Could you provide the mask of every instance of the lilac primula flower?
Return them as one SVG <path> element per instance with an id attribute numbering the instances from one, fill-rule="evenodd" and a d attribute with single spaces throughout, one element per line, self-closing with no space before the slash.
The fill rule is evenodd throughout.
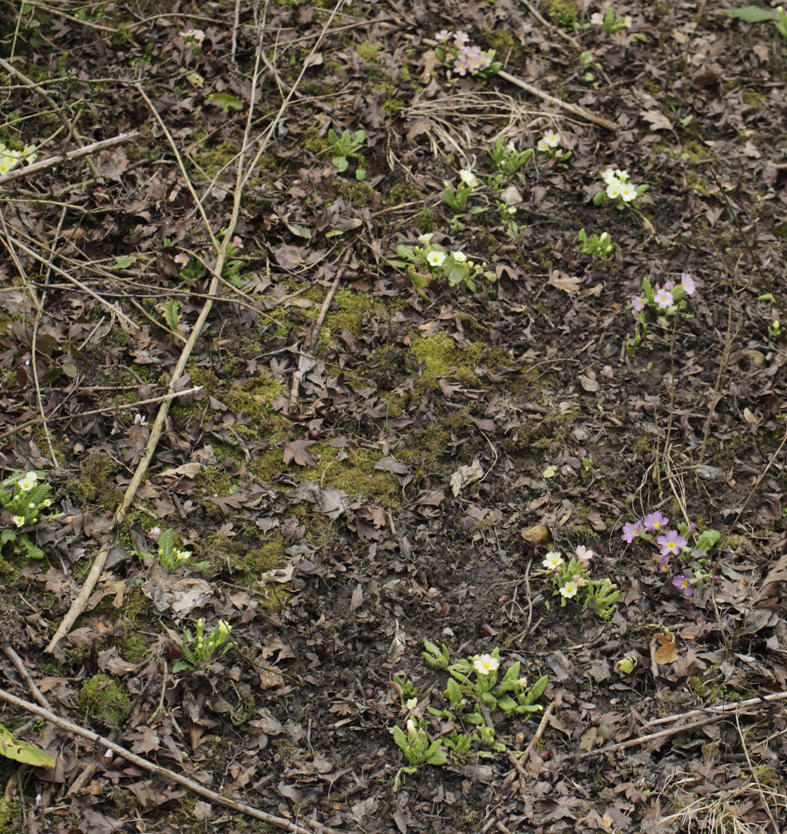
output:
<path id="1" fill-rule="evenodd" d="M 638 312 L 644 309 L 646 305 L 646 299 L 641 296 L 634 296 L 631 301 L 632 308 Z"/>
<path id="2" fill-rule="evenodd" d="M 678 575 L 673 578 L 672 582 L 673 586 L 681 590 L 685 598 L 689 598 L 693 595 L 693 591 L 688 580 L 682 575 Z"/>
<path id="3" fill-rule="evenodd" d="M 659 569 L 660 573 L 668 573 L 670 569 L 669 560 L 669 556 L 665 555 L 661 555 L 658 561 Z"/>
<path id="4" fill-rule="evenodd" d="M 687 542 L 686 538 L 682 536 L 675 530 L 669 530 L 666 534 L 658 537 L 657 542 L 661 549 L 661 555 L 666 556 L 670 554 L 678 555 L 682 549 L 686 546 Z"/>
<path id="5" fill-rule="evenodd" d="M 655 531 L 660 530 L 669 524 L 668 518 L 663 515 L 658 511 L 654 512 L 645 517 L 644 522 L 644 526 L 647 531 Z"/>
<path id="6" fill-rule="evenodd" d="M 672 293 L 667 290 L 662 288 L 655 293 L 654 300 L 657 305 L 660 309 L 666 309 L 674 304 Z"/>
<path id="7" fill-rule="evenodd" d="M 666 281 L 663 288 L 666 290 L 671 292 L 674 288 L 674 286 L 675 286 L 673 282 L 668 280 L 669 281 Z"/>
<path id="8" fill-rule="evenodd" d="M 453 68 L 452 68 L 454 72 L 461 76 L 465 76 L 469 68 L 468 62 L 463 56 L 459 56 L 455 61 Z"/>
<path id="9" fill-rule="evenodd" d="M 622 539 L 628 543 L 632 543 L 634 539 L 642 535 L 644 531 L 642 521 L 624 523 Z"/>
<path id="10" fill-rule="evenodd" d="M 185 253 L 181 252 L 174 257 L 174 262 L 179 265 L 182 269 L 186 267 L 190 261 L 189 256 Z"/>
<path id="11" fill-rule="evenodd" d="M 684 290 L 687 295 L 693 295 L 696 290 L 696 284 L 692 276 L 688 273 L 683 273 L 681 276 L 681 283 L 680 285 Z"/>
<path id="12" fill-rule="evenodd" d="M 455 33 L 454 40 L 454 45 L 458 47 L 462 47 L 466 44 L 469 39 L 469 35 L 465 32 L 460 30 Z"/>
<path id="13" fill-rule="evenodd" d="M 236 235 L 232 238 L 232 242 L 237 249 L 243 249 L 243 243 L 241 237 L 237 235 Z"/>

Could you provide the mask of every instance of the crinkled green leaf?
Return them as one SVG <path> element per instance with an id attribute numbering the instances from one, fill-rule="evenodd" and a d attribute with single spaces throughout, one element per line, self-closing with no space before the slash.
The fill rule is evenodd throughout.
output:
<path id="1" fill-rule="evenodd" d="M 751 23 L 761 22 L 774 19 L 778 17 L 777 12 L 753 6 L 748 6 L 737 9 L 727 9 L 723 10 L 724 14 L 731 18 L 744 20 L 744 22 Z"/>

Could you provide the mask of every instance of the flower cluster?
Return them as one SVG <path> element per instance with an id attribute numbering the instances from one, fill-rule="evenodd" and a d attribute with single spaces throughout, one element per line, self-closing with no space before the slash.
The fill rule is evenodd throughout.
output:
<path id="1" fill-rule="evenodd" d="M 191 45 L 192 46 L 200 47 L 206 36 L 205 32 L 203 30 L 194 28 L 189 28 L 180 32 L 180 34 L 184 39 L 187 46 Z"/>
<path id="2" fill-rule="evenodd" d="M 560 136 L 555 132 L 548 129 L 537 144 L 537 150 L 541 153 L 551 152 L 554 154 L 560 145 Z"/>
<path id="3" fill-rule="evenodd" d="M 392 260 L 388 263 L 401 268 L 407 268 L 409 277 L 419 292 L 434 278 L 445 278 L 451 287 L 462 283 L 472 292 L 476 291 L 475 278 L 483 277 L 490 281 L 496 281 L 496 274 L 491 271 L 486 271 L 482 265 L 473 261 L 462 251 L 448 251 L 439 245 L 431 243 L 434 233 L 420 235 L 418 239 L 421 246 L 413 247 L 402 245 L 398 246 L 396 252 L 401 260 Z"/>
<path id="4" fill-rule="evenodd" d="M 575 555 L 567 562 L 559 551 L 549 551 L 542 563 L 548 578 L 556 589 L 555 593 L 561 595 L 561 605 L 565 607 L 567 600 L 577 597 L 582 591 L 585 606 L 593 604 L 598 615 L 603 619 L 608 620 L 614 611 L 614 605 L 620 597 L 620 592 L 609 579 L 593 580 L 589 575 L 590 562 L 596 554 L 583 545 L 579 545 L 575 550 Z"/>
<path id="5" fill-rule="evenodd" d="M 28 558 L 42 559 L 46 554 L 31 541 L 27 532 L 22 529 L 38 522 L 40 518 L 56 518 L 60 516 L 42 516 L 41 511 L 52 506 L 51 488 L 39 473 L 31 471 L 24 474 L 18 473 L 0 482 L 0 507 L 10 515 L 10 526 L 0 532 L 0 547 L 11 541 L 21 547 Z"/>
<path id="6" fill-rule="evenodd" d="M 645 296 L 635 295 L 631 301 L 632 308 L 637 312 L 644 310 L 646 306 L 651 305 L 655 311 L 670 311 L 685 295 L 692 296 L 696 291 L 696 283 L 690 273 L 684 272 L 681 276 L 680 283 L 676 286 L 674 282 L 668 280 L 663 286 L 657 286 L 654 290 L 650 288 L 650 294 L 653 298 L 648 298 L 647 289 Z"/>
<path id="7" fill-rule="evenodd" d="M 696 534 L 697 525 L 684 523 L 677 525 L 677 529 L 670 529 L 670 520 L 658 510 L 647 515 L 643 519 L 625 523 L 623 527 L 622 540 L 630 545 L 636 540 L 648 541 L 660 548 L 655 558 L 659 572 L 669 577 L 671 585 L 680 590 L 685 599 L 694 596 L 694 586 L 698 586 L 703 591 L 706 587 L 706 582 L 713 577 L 704 570 L 701 563 L 706 559 L 708 551 L 717 543 L 721 534 L 714 530 L 707 530 L 698 536 Z M 691 536 L 695 539 L 693 545 L 688 544 Z"/>
<path id="8" fill-rule="evenodd" d="M 628 171 L 609 168 L 599 174 L 606 185 L 606 189 L 594 198 L 594 204 L 602 205 L 609 201 L 615 202 L 618 208 L 622 208 L 628 204 L 634 203 L 639 196 L 647 189 L 647 185 L 636 187 L 631 183 Z"/>
<path id="9" fill-rule="evenodd" d="M 499 62 L 494 62 L 495 50 L 484 51 L 479 47 L 469 43 L 469 36 L 466 32 L 460 31 L 453 33 L 447 30 L 442 30 L 435 35 L 438 46 L 435 51 L 437 56 L 450 71 L 460 76 L 480 76 L 483 80 L 489 75 L 497 72 L 503 65 Z"/>
<path id="10" fill-rule="evenodd" d="M 632 26 L 632 17 L 628 15 L 618 18 L 612 8 L 608 7 L 604 14 L 597 12 L 592 14 L 590 18 L 590 25 L 602 26 L 607 31 L 614 34 Z"/>
<path id="11" fill-rule="evenodd" d="M 679 313 L 686 314 L 687 306 L 686 296 L 693 296 L 697 289 L 695 279 L 687 272 L 683 272 L 677 285 L 673 280 L 668 280 L 662 285 L 658 285 L 654 288 L 648 279 L 643 279 L 643 294 L 633 296 L 630 303 L 631 308 L 638 316 L 633 343 L 634 347 L 638 346 L 647 330 L 647 315 L 648 309 L 655 314 L 659 323 L 663 327 L 668 326 L 668 318 Z"/>
<path id="12" fill-rule="evenodd" d="M 35 148 L 31 145 L 26 145 L 23 151 L 17 151 L 7 148 L 3 142 L 0 142 L 0 175 L 4 175 L 15 168 L 23 161 L 30 165 L 37 159 L 37 154 L 34 153 Z"/>

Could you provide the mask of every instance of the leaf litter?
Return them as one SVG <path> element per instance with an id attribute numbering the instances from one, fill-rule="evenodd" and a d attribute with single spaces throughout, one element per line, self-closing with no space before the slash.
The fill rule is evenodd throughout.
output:
<path id="1" fill-rule="evenodd" d="M 4 540 L 0 616 L 9 652 L 2 662 L 9 689 L 121 747 L 107 758 L 63 726 L 27 727 L 28 710 L 5 700 L 3 722 L 60 763 L 50 776 L 38 769 L 26 789 L 28 831 L 193 830 L 194 822 L 241 829 L 249 812 L 221 802 L 245 802 L 274 825 L 331 830 L 780 831 L 787 827 L 784 750 L 787 637 L 784 627 L 784 343 L 779 333 L 785 217 L 782 163 L 775 131 L 785 107 L 781 39 L 774 26 L 730 19 L 712 2 L 700 10 L 624 2 L 613 10 L 633 26 L 610 36 L 596 26 L 564 31 L 568 13 L 582 28 L 596 8 L 550 2 L 534 11 L 498 3 L 343 8 L 267 5 L 262 80 L 252 91 L 258 11 L 219 5 L 199 46 L 182 33 L 201 24 L 199 8 L 177 7 L 167 19 L 122 4 L 102 11 L 4 10 L 7 51 L 26 80 L 4 76 L 5 145 L 33 143 L 49 164 L 4 183 L 0 307 L 0 457 L 3 473 L 45 471 L 63 517 L 30 527 L 46 561 L 30 560 Z M 388 731 L 408 718 L 395 680 L 409 680 L 434 708 L 441 686 L 420 659 L 425 639 L 469 658 L 500 648 L 506 667 L 518 661 L 529 680 L 549 674 L 544 721 L 496 722 L 497 738 L 512 752 L 419 768 L 393 793 L 401 756 Z M 709 590 L 685 597 L 643 552 L 621 542 L 622 525 L 656 510 L 723 532 Z M 386 260 L 426 231 L 441 247 L 485 261 L 497 280 L 472 290 L 431 283 L 423 294 Z M 540 569 L 548 551 L 572 552 L 582 544 L 598 553 L 593 569 L 623 592 L 610 621 L 553 597 Z M 210 287 L 218 259 L 199 213 L 217 236 L 228 224 L 247 115 L 275 114 L 292 88 L 294 94 L 243 190 L 236 221 L 238 277 Z M 686 270 L 699 279 L 691 316 L 650 328 L 637 350 L 626 349 L 635 324 L 626 304 L 647 277 L 654 286 Z M 440 28 L 464 29 L 505 63 L 506 76 L 479 81 L 454 75 L 451 89 L 429 42 Z M 539 157 L 494 193 L 487 153 L 499 138 L 532 148 L 547 129 L 559 132 L 570 159 Z M 623 167 L 651 189 L 642 214 L 592 206 L 600 170 Z M 237 648 L 189 672 L 171 672 L 199 618 L 209 630 L 226 621 Z M 364 129 L 365 180 L 333 166 L 328 138 Z M 459 224 L 440 195 L 468 167 L 484 182 Z M 153 555 L 164 527 L 206 567 L 166 572 Z M 44 652 L 101 550 L 107 559 L 64 642 Z M 171 402 L 150 462 L 119 527 L 114 518 L 148 449 L 163 398 Z M 507 80 L 510 76 L 618 124 L 608 131 Z M 141 136 L 56 165 L 58 154 L 142 125 Z M 214 306 L 177 381 L 169 379 L 208 295 Z M 579 251 L 580 228 L 614 239 L 609 262 Z M 55 108 L 73 125 L 66 136 L 46 117 L 44 93 L 57 81 Z M 93 686 L 128 703 L 115 713 L 86 698 Z M 498 221 L 495 200 L 516 209 L 517 231 L 508 236 Z M 426 726 L 432 742 L 458 727 L 433 715 Z M 155 763 L 193 781 L 176 787 L 146 766 Z M 175 298 L 181 306 L 178 327 L 169 327 L 160 310 Z M 183 252 L 196 266 L 186 275 L 174 259 Z"/>

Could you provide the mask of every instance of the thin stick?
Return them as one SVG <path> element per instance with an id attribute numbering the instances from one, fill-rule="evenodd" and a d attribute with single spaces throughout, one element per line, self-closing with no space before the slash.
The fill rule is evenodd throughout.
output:
<path id="1" fill-rule="evenodd" d="M 18 247 L 36 260 L 46 265 L 88 294 L 130 326 L 135 329 L 139 329 L 136 323 L 130 319 L 117 307 L 92 290 L 86 285 L 65 271 L 60 268 L 31 248 L 27 246 L 16 238 L 7 236 L 8 241 L 11 241 Z"/>
<path id="2" fill-rule="evenodd" d="M 577 50 L 580 46 L 579 42 L 573 37 L 567 33 L 562 31 L 559 27 L 555 26 L 545 19 L 531 3 L 527 0 L 521 0 L 536 18 L 543 25 L 572 44 Z"/>
<path id="3" fill-rule="evenodd" d="M 718 717 L 733 713 L 742 712 L 750 707 L 759 705 L 765 702 L 787 700 L 787 690 L 765 696 L 736 702 L 733 707 L 726 705 L 719 707 L 706 707 L 664 717 L 646 723 L 639 729 L 644 729 L 700 715 L 712 714 Z"/>
<path id="4" fill-rule="evenodd" d="M 97 409 L 76 414 L 48 417 L 48 421 L 63 420 L 71 420 L 103 413 L 114 412 L 136 408 L 148 404 L 159 403 L 166 399 L 189 395 L 202 390 L 203 386 L 195 386 L 188 389 L 140 401 Z M 8 430 L 0 435 L 1 440 L 27 428 L 38 425 L 43 419 L 39 417 Z M 87 390 L 102 390 L 96 387 Z M 130 389 L 135 388 L 131 385 Z"/>
<path id="5" fill-rule="evenodd" d="M 555 702 L 551 702 L 543 714 L 539 727 L 522 755 L 522 758 L 529 757 L 530 753 L 534 748 L 537 743 L 539 743 L 545 731 L 549 719 L 555 708 Z"/>
<path id="6" fill-rule="evenodd" d="M 52 167 L 86 157 L 117 145 L 132 141 L 140 134 L 135 131 L 128 133 L 120 134 L 112 138 L 93 143 L 69 152 L 54 155 L 17 169 L 0 176 L 0 185 L 11 181 L 34 174 Z M 0 58 L 0 67 L 5 63 Z"/>
<path id="7" fill-rule="evenodd" d="M 296 414 L 299 410 L 297 401 L 302 377 L 314 366 L 314 360 L 312 354 L 316 346 L 321 328 L 340 282 L 343 275 L 346 262 L 349 256 L 349 247 L 346 251 L 337 269 L 337 275 L 324 301 L 318 317 L 310 335 L 304 346 L 304 351 L 300 358 L 299 365 L 293 376 L 288 406 L 289 415 Z"/>
<path id="8" fill-rule="evenodd" d="M 51 710 L 51 705 L 34 682 L 24 663 L 20 657 L 8 643 L 4 643 L 2 647 L 4 652 L 8 657 L 27 684 L 35 700 L 45 709 Z"/>
<path id="9" fill-rule="evenodd" d="M 26 710 L 45 719 L 56 726 L 70 733 L 81 736 L 115 753 L 134 765 L 159 776 L 169 783 L 174 782 L 204 797 L 210 801 L 295 834 L 314 834 L 310 830 L 287 820 L 234 800 L 207 788 L 200 783 L 181 774 L 162 767 L 132 753 L 116 743 L 66 719 L 61 718 L 47 709 L 26 701 L 0 689 L 0 699 Z M 313 826 L 314 830 L 328 834 L 344 834 L 335 829 L 324 826 L 317 822 L 306 819 L 303 821 Z"/>
<path id="10" fill-rule="evenodd" d="M 563 101 L 511 75 L 504 70 L 500 70 L 496 75 L 501 78 L 550 103 L 579 117 L 612 131 L 619 131 L 619 126 L 616 122 L 597 116 L 581 106 Z"/>
<path id="11" fill-rule="evenodd" d="M 47 103 L 60 121 L 67 134 L 66 143 L 73 134 L 79 145 L 84 145 L 85 139 L 76 129 L 76 123 L 80 114 L 72 121 L 65 114 L 63 108 L 59 107 L 43 87 L 27 77 L 7 61 L 0 59 L 0 65 L 8 72 L 15 76 L 27 87 L 36 91 Z M 99 178 L 99 173 L 94 163 L 90 159 L 88 163 L 94 178 Z"/>
<path id="12" fill-rule="evenodd" d="M 783 700 L 787 697 L 787 693 L 782 692 L 774 695 L 753 699 L 743 702 L 739 702 L 738 706 L 723 713 L 708 714 L 694 722 L 683 724 L 650 734 L 632 739 L 602 748 L 578 754 L 572 754 L 565 758 L 574 761 L 594 756 L 613 752 L 668 737 L 689 729 L 693 729 L 710 723 L 728 715 L 736 716 L 750 707 L 768 700 Z M 702 711 L 693 712 L 674 716 L 676 720 Z"/>

